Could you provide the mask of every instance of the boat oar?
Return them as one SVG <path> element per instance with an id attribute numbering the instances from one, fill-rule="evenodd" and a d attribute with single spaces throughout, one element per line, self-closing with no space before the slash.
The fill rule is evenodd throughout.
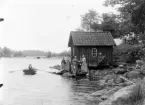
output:
<path id="1" fill-rule="evenodd" d="M 48 69 L 44 70 L 36 69 L 35 70 L 47 72 L 49 71 L 45 71 Z"/>
<path id="2" fill-rule="evenodd" d="M 12 73 L 18 71 L 22 71 L 22 69 L 20 70 L 9 71 L 9 73 Z"/>

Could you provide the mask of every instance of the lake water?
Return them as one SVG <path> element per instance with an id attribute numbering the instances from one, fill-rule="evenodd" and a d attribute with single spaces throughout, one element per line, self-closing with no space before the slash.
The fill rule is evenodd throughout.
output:
<path id="1" fill-rule="evenodd" d="M 0 101 L 2 105 L 96 105 L 96 98 L 90 97 L 88 97 L 89 94 L 97 90 L 98 86 L 95 82 L 92 82 L 87 79 L 77 79 L 79 80 L 65 78 L 61 76 L 48 73 L 47 71 L 52 72 L 58 70 L 50 69 L 49 67 L 60 63 L 61 60 L 52 58 L 53 59 L 45 59 L 25 58 L 1 58 L 0 61 L 0 83 L 3 83 L 4 85 L 0 90 Z M 46 70 L 44 71 L 38 71 L 36 75 L 31 76 L 23 75 L 23 72 L 18 70 L 27 68 L 29 64 L 33 64 L 31 65 L 36 68 L 42 70 Z M 11 71 L 16 71 L 12 73 L 8 72 Z"/>

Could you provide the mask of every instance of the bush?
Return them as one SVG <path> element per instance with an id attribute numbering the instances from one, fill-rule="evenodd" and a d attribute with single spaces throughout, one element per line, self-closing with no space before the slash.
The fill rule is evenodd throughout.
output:
<path id="1" fill-rule="evenodd" d="M 139 84 L 136 84 L 135 88 L 134 86 L 131 93 L 129 97 L 128 96 L 128 100 L 131 104 L 132 105 L 137 105 L 135 103 L 142 103 L 143 102 L 145 97 L 144 92 L 144 91 L 143 87 L 141 83 L 137 83 Z M 141 105 L 143 104 L 139 104 Z"/>
<path id="2" fill-rule="evenodd" d="M 119 62 L 134 63 L 137 61 L 135 60 L 139 60 L 139 59 L 144 57 L 145 55 L 145 50 L 141 47 L 143 46 L 137 45 L 130 45 L 126 44 L 122 44 L 114 48 L 114 60 L 116 60 L 116 58 L 117 58 Z"/>

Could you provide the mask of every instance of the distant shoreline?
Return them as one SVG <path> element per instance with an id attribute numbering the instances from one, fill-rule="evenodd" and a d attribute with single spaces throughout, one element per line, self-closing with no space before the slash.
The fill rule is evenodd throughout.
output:
<path id="1" fill-rule="evenodd" d="M 47 58 L 49 57 L 43 57 L 37 58 L 37 55 L 36 57 L 34 56 L 28 56 L 26 57 L 0 57 L 1 58 L 26 58 L 39 59 L 62 59 L 64 57 L 53 57 Z M 38 57 L 39 57 L 39 56 L 38 55 Z"/>

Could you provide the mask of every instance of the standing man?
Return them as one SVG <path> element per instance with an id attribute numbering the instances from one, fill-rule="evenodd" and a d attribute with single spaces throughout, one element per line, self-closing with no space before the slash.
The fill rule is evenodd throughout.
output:
<path id="1" fill-rule="evenodd" d="M 72 64 L 73 68 L 72 71 L 75 76 L 78 70 L 78 60 L 76 55 L 73 60 L 73 66 Z"/>

